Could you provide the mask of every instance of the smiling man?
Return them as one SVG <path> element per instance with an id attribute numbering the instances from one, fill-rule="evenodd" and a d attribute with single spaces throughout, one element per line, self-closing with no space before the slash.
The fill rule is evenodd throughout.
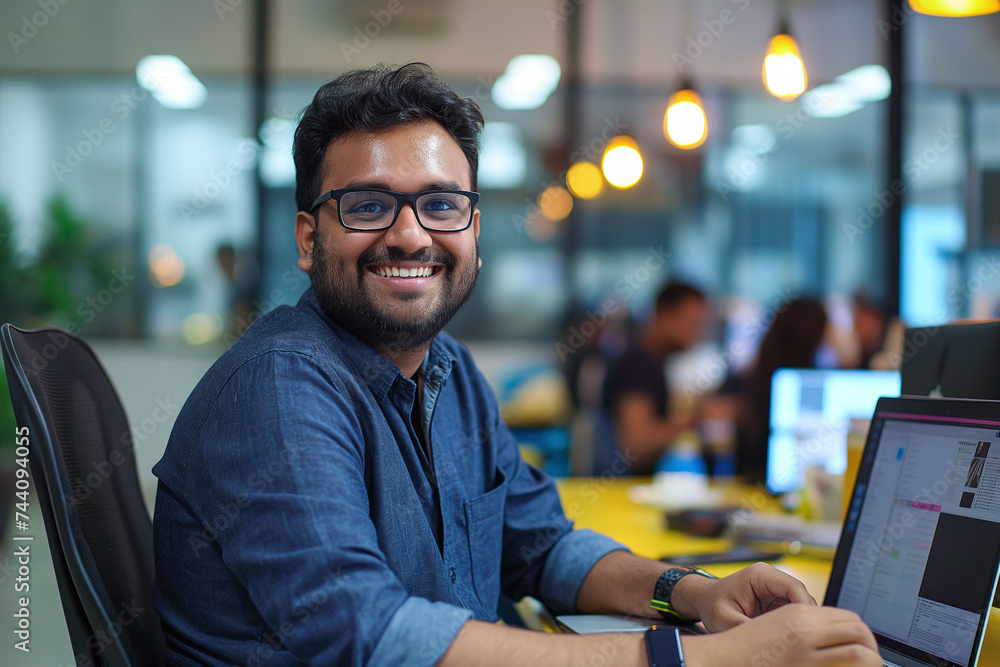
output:
<path id="1" fill-rule="evenodd" d="M 302 117 L 294 141 L 299 212 L 294 227 L 301 265 L 313 283 L 295 307 L 279 307 L 255 323 L 214 365 L 187 400 L 155 472 L 159 478 L 155 516 L 156 602 L 167 640 L 169 665 L 563 665 L 592 663 L 682 665 L 682 649 L 690 667 L 746 664 L 754 656 L 778 665 L 879 664 L 871 634 L 851 612 L 818 608 L 799 582 L 763 564 L 723 579 L 635 557 L 614 541 L 573 525 L 565 518 L 552 480 L 520 459 L 515 441 L 502 422 L 494 396 L 465 348 L 440 330 L 471 295 L 480 264 L 477 241 L 481 221 L 476 176 L 482 115 L 474 102 L 458 97 L 425 65 L 353 71 L 322 87 Z M 719 635 L 683 637 L 664 629 L 646 635 L 556 636 L 495 625 L 501 593 L 513 599 L 533 594 L 555 612 L 630 613 L 686 619 L 700 619 Z"/>

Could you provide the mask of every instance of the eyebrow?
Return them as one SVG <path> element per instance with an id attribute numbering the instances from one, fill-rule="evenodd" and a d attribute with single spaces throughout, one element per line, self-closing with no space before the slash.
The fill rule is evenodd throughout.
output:
<path id="1" fill-rule="evenodd" d="M 424 184 L 419 191 L 441 191 L 456 190 L 465 191 L 457 181 L 435 181 Z M 374 188 L 383 190 L 394 191 L 387 182 L 377 181 L 369 181 L 360 180 L 356 181 L 352 181 L 345 185 L 344 188 Z"/>

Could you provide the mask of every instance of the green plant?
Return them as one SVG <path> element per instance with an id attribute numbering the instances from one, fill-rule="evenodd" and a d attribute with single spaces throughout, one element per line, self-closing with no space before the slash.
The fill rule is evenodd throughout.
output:
<path id="1" fill-rule="evenodd" d="M 108 253 L 98 251 L 87 224 L 73 212 L 64 198 L 58 196 L 49 201 L 47 232 L 34 257 L 25 257 L 18 251 L 13 220 L 7 207 L 0 202 L 0 321 L 31 328 L 49 325 L 64 326 L 69 322 L 77 321 L 77 309 L 84 298 L 95 291 L 96 286 L 107 277 L 113 265 Z M 14 442 L 15 421 L 9 399 L 6 373 L 0 380 L 0 448 Z M 77 322 L 81 329 L 85 328 L 86 322 Z"/>

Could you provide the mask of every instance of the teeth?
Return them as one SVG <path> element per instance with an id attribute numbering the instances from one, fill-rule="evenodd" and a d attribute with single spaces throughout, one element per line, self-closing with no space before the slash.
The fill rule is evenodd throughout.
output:
<path id="1" fill-rule="evenodd" d="M 423 267 L 410 269 L 395 267 L 378 267 L 376 271 L 381 277 L 429 277 L 433 272 L 432 267 Z"/>

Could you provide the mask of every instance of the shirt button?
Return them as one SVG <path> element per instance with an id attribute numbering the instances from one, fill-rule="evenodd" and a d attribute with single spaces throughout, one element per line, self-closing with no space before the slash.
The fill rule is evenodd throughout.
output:
<path id="1" fill-rule="evenodd" d="M 454 568 L 450 568 L 450 577 L 451 583 L 455 583 L 457 579 L 457 575 L 455 570 Z"/>

